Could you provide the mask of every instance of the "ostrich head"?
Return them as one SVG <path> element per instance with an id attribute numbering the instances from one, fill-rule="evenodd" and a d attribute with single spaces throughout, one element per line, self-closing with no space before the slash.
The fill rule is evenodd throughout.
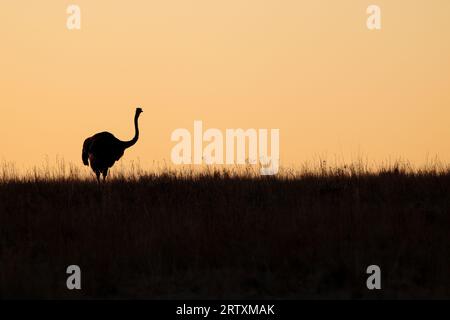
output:
<path id="1" fill-rule="evenodd" d="M 137 109 L 136 107 L 136 116 L 139 116 L 142 112 L 143 114 L 143 112 L 142 108 L 138 107 Z"/>

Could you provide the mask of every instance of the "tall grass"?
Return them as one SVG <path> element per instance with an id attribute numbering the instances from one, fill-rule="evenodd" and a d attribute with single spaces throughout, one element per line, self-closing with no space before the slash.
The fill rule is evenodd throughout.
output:
<path id="1" fill-rule="evenodd" d="M 176 170 L 163 164 L 144 171 L 138 163 L 117 163 L 106 183 L 98 184 L 88 168 L 61 162 L 55 164 L 48 163 L 24 172 L 5 161 L 0 167 L 0 298 L 290 298 L 450 298 L 450 171 L 448 166 L 437 163 L 416 169 L 406 162 L 393 162 L 377 167 L 362 161 L 351 164 L 330 165 L 325 161 L 293 168 L 282 168 L 277 176 L 260 176 L 256 167 L 186 167 Z M 82 291 L 69 291 L 66 287 L 66 267 L 73 263 L 82 268 Z M 380 265 L 382 272 L 382 291 L 369 291 L 366 287 L 366 267 L 372 264 Z"/>
<path id="2" fill-rule="evenodd" d="M 187 179 L 205 177 L 227 177 L 257 179 L 271 178 L 284 180 L 289 179 L 300 179 L 304 177 L 327 177 L 340 176 L 351 177 L 386 174 L 421 175 L 447 175 L 450 171 L 450 164 L 446 164 L 436 159 L 429 161 L 421 166 L 415 166 L 405 160 L 385 161 L 380 164 L 369 164 L 367 160 L 361 158 L 351 163 L 336 163 L 330 164 L 325 160 L 318 160 L 314 162 L 307 162 L 294 167 L 281 167 L 278 173 L 273 176 L 261 176 L 260 171 L 261 167 L 256 165 L 193 165 L 171 166 L 164 162 L 160 163 L 152 163 L 147 169 L 143 168 L 139 160 L 127 161 L 120 161 L 109 171 L 108 180 L 135 181 L 141 178 L 167 176 Z M 28 168 L 19 168 L 12 162 L 0 161 L 0 183 L 14 182 L 55 181 L 95 181 L 95 176 L 89 167 L 68 162 L 58 157 L 51 161 L 47 158 L 42 164 Z"/>

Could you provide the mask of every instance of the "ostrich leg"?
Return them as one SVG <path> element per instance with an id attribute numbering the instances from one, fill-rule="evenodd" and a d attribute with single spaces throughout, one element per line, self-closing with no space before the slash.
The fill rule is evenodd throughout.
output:
<path id="1" fill-rule="evenodd" d="M 103 181 L 105 181 L 108 173 L 108 167 L 106 170 L 105 168 L 102 172 L 103 177 Z"/>

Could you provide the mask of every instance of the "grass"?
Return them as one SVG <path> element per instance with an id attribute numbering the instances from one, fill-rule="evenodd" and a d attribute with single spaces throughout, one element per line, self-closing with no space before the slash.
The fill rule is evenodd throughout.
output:
<path id="1" fill-rule="evenodd" d="M 420 169 L 396 163 L 372 170 L 362 163 L 331 168 L 322 161 L 315 169 L 302 168 L 298 171 L 283 169 L 280 175 L 273 177 L 259 177 L 254 169 L 228 170 L 217 168 L 196 172 L 190 170 L 172 171 L 167 169 L 145 172 L 137 166 L 118 170 L 106 184 L 98 185 L 90 175 L 74 166 L 61 164 L 54 167 L 44 166 L 19 175 L 13 165 L 4 163 L 0 172 L 0 298 L 151 298 L 155 299 L 176 298 L 343 298 L 369 299 L 404 298 L 450 298 L 450 171 L 448 167 L 437 165 Z M 382 291 L 369 291 L 366 287 L 366 267 L 373 264 L 380 265 L 382 273 Z M 73 263 L 82 268 L 82 291 L 66 290 L 66 268 Z"/>

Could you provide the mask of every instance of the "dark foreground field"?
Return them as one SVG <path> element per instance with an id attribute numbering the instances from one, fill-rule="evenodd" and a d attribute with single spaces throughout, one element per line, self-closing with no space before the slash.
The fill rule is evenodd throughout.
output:
<path id="1" fill-rule="evenodd" d="M 375 174 L 351 175 L 307 175 L 294 179 L 227 177 L 222 175 L 180 178 L 174 175 L 150 176 L 131 181 L 113 180 L 101 186 L 91 181 L 73 180 L 19 182 L 0 182 L 0 298 L 450 298 L 450 173 L 407 174 L 393 171 Z M 366 287 L 366 267 L 373 264 L 380 265 L 382 274 L 382 290 L 370 292 Z M 82 272 L 82 291 L 66 289 L 66 267 L 73 264 L 80 265 Z"/>

